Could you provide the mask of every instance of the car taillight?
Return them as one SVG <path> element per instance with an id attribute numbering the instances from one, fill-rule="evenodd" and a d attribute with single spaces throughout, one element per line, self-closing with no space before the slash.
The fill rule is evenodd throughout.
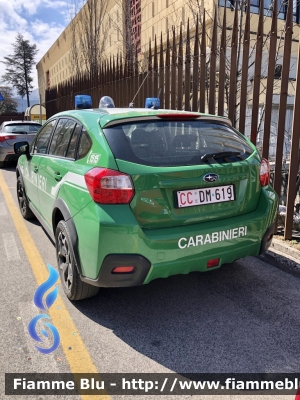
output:
<path id="1" fill-rule="evenodd" d="M 114 170 L 96 167 L 87 172 L 84 177 L 90 194 L 94 201 L 101 204 L 128 204 L 132 199 L 134 195 L 134 188 L 130 176 Z"/>
<path id="2" fill-rule="evenodd" d="M 269 163 L 266 159 L 262 159 L 260 166 L 260 182 L 262 187 L 263 187 L 269 184 L 270 180 L 270 167 Z"/>
<path id="3" fill-rule="evenodd" d="M 0 142 L 5 142 L 3 141 L 15 139 L 17 138 L 17 136 L 9 135 L 3 135 L 5 136 L 0 135 Z"/>

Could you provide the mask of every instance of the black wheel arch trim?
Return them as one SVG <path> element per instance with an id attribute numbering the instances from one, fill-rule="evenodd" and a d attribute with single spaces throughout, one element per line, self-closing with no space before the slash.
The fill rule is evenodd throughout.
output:
<path id="1" fill-rule="evenodd" d="M 67 225 L 70 237 L 76 263 L 77 269 L 79 274 L 82 275 L 79 255 L 78 248 L 78 237 L 76 228 L 72 217 L 67 205 L 66 204 L 62 199 L 58 198 L 59 199 L 56 199 L 53 207 L 52 218 L 52 224 L 54 235 L 55 236 L 56 225 L 55 221 L 56 211 L 60 211 Z"/>
<path id="2" fill-rule="evenodd" d="M 19 177 L 20 177 L 23 187 L 23 192 L 26 199 L 29 204 L 28 196 L 27 198 L 24 182 L 23 177 L 20 169 L 18 165 L 17 165 L 16 169 L 16 173 L 17 181 Z"/>
<path id="3" fill-rule="evenodd" d="M 264 255 L 267 251 L 271 244 L 273 236 L 275 232 L 275 222 L 273 222 L 267 229 L 262 239 L 259 255 Z"/>
<path id="4" fill-rule="evenodd" d="M 16 175 L 18 179 L 18 173 L 20 177 L 22 175 L 20 169 L 19 165 L 17 165 L 16 168 Z"/>

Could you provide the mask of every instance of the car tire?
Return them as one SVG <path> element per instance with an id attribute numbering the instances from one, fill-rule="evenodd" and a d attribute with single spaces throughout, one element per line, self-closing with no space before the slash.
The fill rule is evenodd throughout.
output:
<path id="1" fill-rule="evenodd" d="M 32 219 L 34 216 L 29 206 L 28 200 L 27 200 L 26 196 L 25 191 L 21 177 L 19 176 L 17 180 L 17 195 L 20 211 L 23 218 L 27 220 Z"/>
<path id="2" fill-rule="evenodd" d="M 0 164 L 0 168 L 3 168 L 5 163 L 3 162 L 5 161 L 1 161 Z"/>
<path id="3" fill-rule="evenodd" d="M 65 221 L 61 220 L 58 224 L 56 229 L 55 236 L 56 249 L 58 270 L 60 275 L 61 282 L 65 293 L 68 299 L 74 301 L 80 300 L 95 296 L 99 291 L 99 287 L 94 286 L 82 281 L 78 272 L 71 240 L 67 225 Z"/>

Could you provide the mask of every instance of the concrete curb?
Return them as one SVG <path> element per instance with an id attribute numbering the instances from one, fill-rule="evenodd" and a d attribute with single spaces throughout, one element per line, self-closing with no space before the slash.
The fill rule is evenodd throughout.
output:
<path id="1" fill-rule="evenodd" d="M 300 251 L 290 246 L 286 243 L 280 240 L 273 238 L 272 243 L 267 253 L 263 256 L 258 256 L 281 270 L 292 274 L 299 277 L 300 275 Z"/>
<path id="2" fill-rule="evenodd" d="M 275 238 L 273 238 L 272 243 L 269 250 L 271 250 L 273 249 L 278 251 L 288 256 L 293 258 L 299 262 L 300 264 L 300 251 L 290 246 L 285 242 L 282 241 Z"/>

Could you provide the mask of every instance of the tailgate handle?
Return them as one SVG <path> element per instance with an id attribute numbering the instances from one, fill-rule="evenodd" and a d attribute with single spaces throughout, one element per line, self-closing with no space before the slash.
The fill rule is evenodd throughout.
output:
<path id="1" fill-rule="evenodd" d="M 192 186 L 202 188 L 204 183 L 205 184 L 207 188 L 208 187 L 206 183 L 203 181 L 203 176 L 205 175 L 204 172 L 201 176 L 193 178 L 180 178 L 169 180 L 160 181 L 158 182 L 158 186 L 159 188 L 170 189 L 177 189 L 180 185 L 180 189 L 189 188 Z M 230 180 L 229 178 L 225 180 L 222 176 L 222 178 L 219 182 L 223 185 L 230 184 L 234 181 L 241 181 L 246 179 L 250 177 L 246 174 L 248 173 L 238 173 L 230 175 Z"/>
<path id="2" fill-rule="evenodd" d="M 55 172 L 54 175 L 55 180 L 60 181 L 62 178 L 62 174 L 61 176 L 60 172 Z"/>

